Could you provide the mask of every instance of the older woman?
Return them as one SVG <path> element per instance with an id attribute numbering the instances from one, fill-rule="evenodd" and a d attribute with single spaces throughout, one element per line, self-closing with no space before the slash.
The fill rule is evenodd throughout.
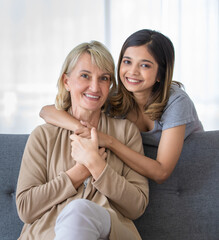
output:
<path id="1" fill-rule="evenodd" d="M 114 88 L 115 83 L 113 59 L 107 49 L 97 41 L 89 43 L 80 44 L 70 52 L 65 61 L 58 82 L 58 93 L 56 99 L 56 108 L 69 111 L 77 120 L 89 122 L 93 127 L 90 139 L 80 137 L 65 129 L 48 124 L 37 127 L 30 135 L 24 153 L 18 180 L 16 199 L 17 209 L 21 220 L 25 223 L 19 239 L 82 239 L 86 240 L 99 239 L 141 239 L 132 221 L 142 215 L 148 203 L 148 183 L 146 178 L 140 175 L 129 167 L 112 152 L 108 150 L 98 149 L 98 141 L 96 130 L 115 137 L 132 149 L 143 154 L 143 150 L 140 133 L 136 126 L 127 120 L 114 119 L 106 116 L 102 111 L 110 90 Z"/>

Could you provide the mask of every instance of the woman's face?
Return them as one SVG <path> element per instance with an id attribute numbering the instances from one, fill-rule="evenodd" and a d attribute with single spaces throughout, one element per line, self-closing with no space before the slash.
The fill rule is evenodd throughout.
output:
<path id="1" fill-rule="evenodd" d="M 146 97 L 148 97 L 150 94 L 154 85 L 160 79 L 157 79 L 158 65 L 153 56 L 150 54 L 145 45 L 141 45 L 143 46 L 138 46 L 128 47 L 124 53 L 120 67 L 119 75 L 122 82 L 126 89 L 131 92 L 136 96 L 140 94 Z"/>
<path id="2" fill-rule="evenodd" d="M 110 84 L 110 74 L 100 69 L 94 64 L 92 64 L 90 54 L 86 53 L 81 55 L 76 65 L 68 77 L 65 73 L 63 80 L 66 90 L 70 91 L 72 104 L 72 110 L 77 112 L 83 109 L 83 110 L 96 111 L 101 109 L 106 100 L 108 96 Z"/>

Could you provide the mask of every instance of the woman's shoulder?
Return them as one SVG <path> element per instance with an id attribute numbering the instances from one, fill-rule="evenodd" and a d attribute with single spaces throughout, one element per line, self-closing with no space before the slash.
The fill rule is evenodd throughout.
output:
<path id="1" fill-rule="evenodd" d="M 103 113 L 101 119 L 101 127 L 104 131 L 104 129 L 109 132 L 107 133 L 111 135 L 110 130 L 113 134 L 118 135 L 126 135 L 131 132 L 132 132 L 133 135 L 135 132 L 140 134 L 140 132 L 136 125 L 134 123 L 127 119 L 121 118 L 117 118 L 109 117 L 107 114 Z"/>
<path id="2" fill-rule="evenodd" d="M 135 129 L 136 125 L 135 124 L 123 116 L 119 117 L 111 117 L 107 115 L 109 114 L 105 114 L 105 118 L 106 117 L 108 122 L 116 126 L 122 126 L 120 127 L 124 126 L 122 127 L 130 126 L 128 127 L 133 126 Z"/>
<path id="3" fill-rule="evenodd" d="M 51 124 L 45 123 L 46 124 L 39 125 L 31 132 L 30 137 L 33 138 L 42 139 L 40 140 L 46 139 L 44 140 L 49 139 L 56 138 L 56 137 L 58 133 L 61 128 L 58 127 Z"/>

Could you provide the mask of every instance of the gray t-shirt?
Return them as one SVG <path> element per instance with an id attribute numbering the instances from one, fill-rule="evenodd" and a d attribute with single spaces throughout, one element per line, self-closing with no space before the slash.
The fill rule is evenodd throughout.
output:
<path id="1" fill-rule="evenodd" d="M 185 136 L 184 139 L 185 139 L 192 133 L 198 131 L 203 131 L 203 127 L 198 117 L 194 104 L 185 91 L 173 83 L 170 90 L 170 96 L 167 104 L 161 117 L 160 121 L 155 120 L 154 127 L 151 131 L 145 132 L 141 132 L 142 140 L 143 140 L 143 144 L 147 145 L 158 146 L 161 136 L 162 130 L 168 129 L 174 127 L 186 124 Z"/>

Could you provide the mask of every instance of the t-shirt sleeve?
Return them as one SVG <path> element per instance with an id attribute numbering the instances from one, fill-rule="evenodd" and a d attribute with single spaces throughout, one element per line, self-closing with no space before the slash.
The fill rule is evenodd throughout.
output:
<path id="1" fill-rule="evenodd" d="M 165 108 L 163 114 L 161 118 L 160 123 L 162 126 L 162 130 L 182 125 L 187 124 L 197 119 L 197 115 L 196 110 L 194 104 L 187 94 L 182 91 L 182 94 L 174 94 L 170 97 L 166 107 Z"/>

